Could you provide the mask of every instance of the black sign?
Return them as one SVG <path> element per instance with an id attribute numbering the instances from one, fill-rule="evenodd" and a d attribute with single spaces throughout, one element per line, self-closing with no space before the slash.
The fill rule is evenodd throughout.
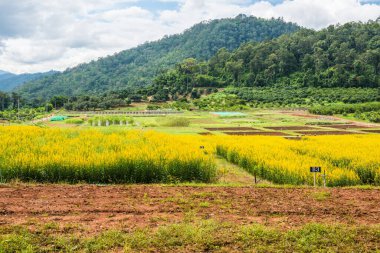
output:
<path id="1" fill-rule="evenodd" d="M 321 167 L 310 167 L 310 172 L 315 173 L 321 173 Z"/>

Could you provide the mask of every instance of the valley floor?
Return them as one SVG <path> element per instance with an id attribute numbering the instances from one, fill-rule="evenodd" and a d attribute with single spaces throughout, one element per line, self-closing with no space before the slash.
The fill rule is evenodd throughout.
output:
<path id="1" fill-rule="evenodd" d="M 11 252 L 380 252 L 380 187 L 323 188 L 279 186 L 263 180 L 254 186 L 254 177 L 238 167 L 217 156 L 218 181 L 214 184 L 138 185 L 43 184 L 21 183 L 0 184 L 0 253 Z M 230 118 L 217 117 L 207 112 L 190 112 L 177 116 L 186 118 L 191 122 L 189 127 L 160 127 L 161 117 L 136 117 L 134 126 L 93 127 L 85 123 L 78 125 L 61 122 L 45 122 L 46 126 L 85 129 L 100 129 L 105 132 L 120 131 L 126 129 L 152 130 L 165 133 L 218 135 L 231 134 L 228 129 L 233 129 L 236 135 L 247 134 L 247 128 L 252 128 L 251 135 L 278 131 L 294 137 L 309 131 L 308 135 L 337 133 L 342 134 L 376 134 L 380 129 L 380 125 L 354 121 L 335 117 L 315 116 L 302 111 L 290 111 L 259 110 L 246 113 L 246 117 Z"/>

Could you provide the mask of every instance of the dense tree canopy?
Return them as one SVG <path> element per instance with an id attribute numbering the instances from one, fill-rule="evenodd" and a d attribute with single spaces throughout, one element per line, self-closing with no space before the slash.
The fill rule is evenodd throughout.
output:
<path id="1" fill-rule="evenodd" d="M 225 48 L 221 49 L 207 62 L 188 58 L 174 68 L 156 77 L 153 90 L 157 90 L 156 97 L 162 100 L 162 90 L 166 90 L 167 97 L 189 96 L 194 88 L 205 87 L 217 88 L 230 86 L 237 87 L 252 87 L 303 88 L 307 87 L 328 88 L 379 88 L 380 80 L 380 20 L 364 23 L 350 23 L 339 26 L 331 26 L 320 31 L 316 31 L 304 29 L 292 34 L 284 35 L 279 38 L 263 42 L 254 42 L 246 43 L 232 52 Z"/>

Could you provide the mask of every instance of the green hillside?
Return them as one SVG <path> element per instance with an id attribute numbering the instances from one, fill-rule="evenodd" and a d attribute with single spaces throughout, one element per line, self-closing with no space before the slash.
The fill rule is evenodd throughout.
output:
<path id="1" fill-rule="evenodd" d="M 273 40 L 259 43 L 247 43 L 235 50 L 222 49 L 206 63 L 192 59 L 187 59 L 172 69 L 160 75 L 155 79 L 155 83 L 150 92 L 158 101 L 173 99 L 178 97 L 191 95 L 194 99 L 204 92 L 203 88 L 235 87 L 230 91 L 246 101 L 259 101 L 264 98 L 270 100 L 294 99 L 292 92 L 286 92 L 288 98 L 284 96 L 284 91 L 274 95 L 274 90 L 289 89 L 324 88 L 327 93 L 329 88 L 360 88 L 372 89 L 371 101 L 378 96 L 377 91 L 380 86 L 380 20 L 366 23 L 350 23 L 340 26 L 331 26 L 320 31 L 303 29 L 293 34 L 285 35 Z M 266 94 L 257 95 L 270 88 L 275 89 L 271 91 L 270 99 Z M 343 90 L 335 89 L 339 93 Z"/>
<path id="2" fill-rule="evenodd" d="M 158 41 L 143 44 L 135 48 L 118 53 L 87 64 L 83 64 L 60 73 L 25 84 L 18 91 L 26 98 L 47 98 L 57 95 L 73 96 L 87 94 L 100 94 L 108 91 L 124 89 L 129 86 L 140 87 L 150 84 L 155 76 L 185 59 L 191 57 L 201 60 L 207 60 L 223 47 L 232 50 L 237 48 L 243 43 L 251 41 L 261 41 L 270 40 L 286 33 L 291 33 L 300 29 L 297 25 L 277 19 L 266 20 L 254 17 L 240 15 L 235 18 L 215 20 L 200 23 L 178 35 L 167 36 Z"/>

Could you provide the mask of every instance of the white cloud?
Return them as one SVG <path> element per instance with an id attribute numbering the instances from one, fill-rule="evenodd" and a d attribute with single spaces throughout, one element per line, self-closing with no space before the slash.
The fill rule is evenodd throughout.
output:
<path id="1" fill-rule="evenodd" d="M 375 19 L 380 16 L 380 6 L 373 4 L 362 4 L 357 0 L 317 0 L 319 1 L 311 0 L 285 0 L 282 4 L 276 5 L 272 5 L 265 2 L 260 2 L 250 6 L 250 14 L 266 18 L 275 17 L 283 17 L 285 20 L 295 22 L 303 26 L 313 28 L 319 29 L 332 24 L 351 22 L 349 21 L 367 21 L 370 19 Z"/>
<path id="2" fill-rule="evenodd" d="M 167 10 L 154 12 L 139 7 L 139 0 L 51 0 L 47 1 L 35 0 L 0 0 L 0 69 L 17 73 L 26 72 L 47 71 L 51 69 L 62 70 L 69 67 L 136 46 L 146 41 L 156 40 L 167 34 L 178 33 L 198 22 L 211 19 L 227 17 L 233 17 L 241 13 L 267 18 L 276 17 L 283 17 L 287 21 L 291 21 L 307 27 L 318 29 L 333 24 L 354 21 L 366 21 L 380 16 L 380 6 L 369 3 L 361 3 L 357 0 L 287 0 L 279 4 L 272 4 L 267 1 L 259 1 L 252 3 L 248 0 L 157 0 L 161 2 L 177 2 L 180 7 L 176 10 Z"/>

